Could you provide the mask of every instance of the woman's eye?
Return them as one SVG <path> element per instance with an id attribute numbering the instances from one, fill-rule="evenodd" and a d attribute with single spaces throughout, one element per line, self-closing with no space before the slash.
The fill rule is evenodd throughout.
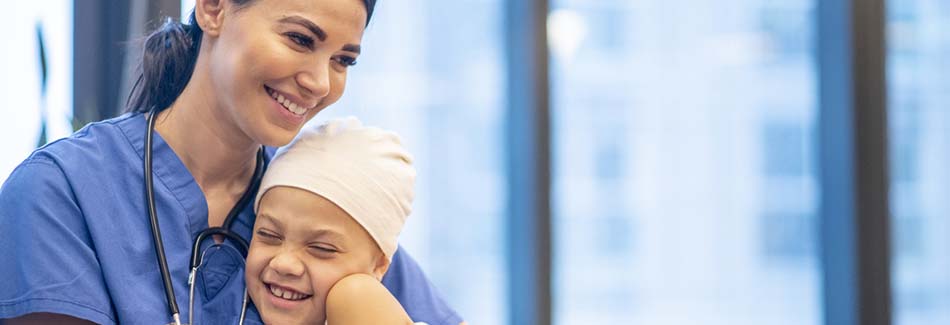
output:
<path id="1" fill-rule="evenodd" d="M 356 58 L 348 56 L 339 56 L 335 58 L 335 61 L 345 67 L 353 66 L 357 64 Z"/>
<path id="2" fill-rule="evenodd" d="M 288 38 L 289 38 L 295 43 L 301 46 L 303 46 L 309 49 L 313 47 L 314 42 L 312 38 L 308 36 L 295 32 L 291 32 L 286 34 Z"/>

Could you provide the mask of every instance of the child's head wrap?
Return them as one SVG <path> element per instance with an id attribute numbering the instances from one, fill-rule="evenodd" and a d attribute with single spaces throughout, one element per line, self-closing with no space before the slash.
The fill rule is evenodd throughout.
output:
<path id="1" fill-rule="evenodd" d="M 339 206 L 361 225 L 375 241 L 390 261 L 397 247 L 397 238 L 410 211 L 414 193 L 413 189 L 416 172 L 412 165 L 412 158 L 402 145 L 397 134 L 376 128 L 364 126 L 354 117 L 349 118 L 332 120 L 317 127 L 306 126 L 290 144 L 279 149 L 268 167 L 259 189 L 254 208 L 258 211 L 261 198 L 266 191 L 276 186 L 288 186 L 308 191 L 323 197 Z"/>

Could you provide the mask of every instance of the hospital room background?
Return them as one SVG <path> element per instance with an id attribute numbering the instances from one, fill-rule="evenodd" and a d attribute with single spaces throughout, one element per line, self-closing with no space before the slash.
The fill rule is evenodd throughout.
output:
<path id="1" fill-rule="evenodd" d="M 950 84 L 950 0 L 382 0 L 366 33 L 359 65 L 350 70 L 346 96 L 315 120 L 351 115 L 400 133 L 416 157 L 419 173 L 414 211 L 401 240 L 449 302 L 471 324 L 789 324 L 884 324 L 907 325 L 950 324 Z M 135 43 L 164 16 L 182 17 L 194 1 L 41 0 L 4 2 L 0 27 L 4 42 L 0 57 L 0 182 L 34 149 L 69 134 L 84 124 L 121 114 L 138 58 Z"/>

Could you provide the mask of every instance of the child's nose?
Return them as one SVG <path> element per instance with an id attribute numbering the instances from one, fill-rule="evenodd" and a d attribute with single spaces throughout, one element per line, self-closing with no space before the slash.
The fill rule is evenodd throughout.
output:
<path id="1" fill-rule="evenodd" d="M 303 264 L 293 251 L 283 251 L 277 255 L 270 261 L 269 266 L 275 271 L 281 275 L 294 276 L 301 276 L 304 270 L 304 266 Z"/>

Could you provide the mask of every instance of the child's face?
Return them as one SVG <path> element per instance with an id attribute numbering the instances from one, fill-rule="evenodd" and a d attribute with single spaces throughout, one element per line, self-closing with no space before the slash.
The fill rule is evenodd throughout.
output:
<path id="1" fill-rule="evenodd" d="M 367 273 L 380 279 L 388 266 L 388 262 L 376 244 L 365 230 L 341 208 L 323 197 L 297 188 L 278 186 L 267 191 L 261 199 L 246 267 L 246 279 L 248 292 L 266 324 L 323 323 L 325 319 L 325 301 L 330 288 L 341 278 L 354 273 Z"/>

